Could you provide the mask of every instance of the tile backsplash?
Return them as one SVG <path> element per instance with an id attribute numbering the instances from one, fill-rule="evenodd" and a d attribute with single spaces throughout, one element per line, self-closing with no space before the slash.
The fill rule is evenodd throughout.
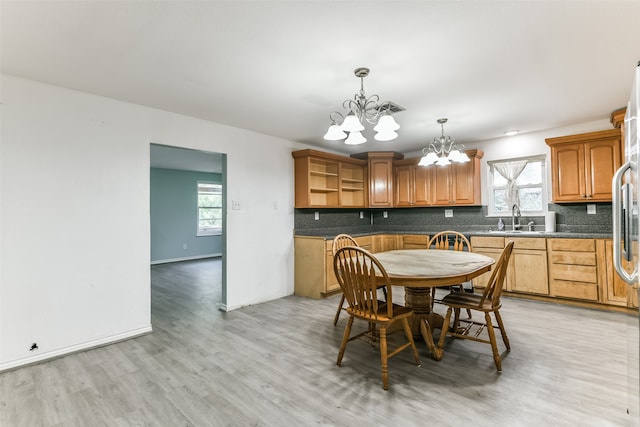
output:
<path id="1" fill-rule="evenodd" d="M 332 233 L 348 227 L 352 232 L 356 231 L 367 232 L 371 231 L 410 232 L 424 231 L 429 232 L 453 229 L 463 232 L 497 230 L 498 217 L 487 217 L 487 206 L 472 206 L 470 207 L 452 207 L 369 209 L 295 209 L 294 214 L 295 228 L 297 234 L 324 232 Z M 556 212 L 556 231 L 578 233 L 612 233 L 612 203 L 595 203 L 596 214 L 587 214 L 587 204 L 583 203 L 574 204 L 548 204 L 548 210 Z M 544 216 L 523 216 L 519 219 L 523 229 L 533 220 L 536 231 L 544 231 Z M 511 215 L 504 215 L 503 219 L 506 230 L 511 228 Z M 453 213 L 451 217 L 444 216 L 449 209 Z M 316 221 L 316 211 L 319 217 Z"/>

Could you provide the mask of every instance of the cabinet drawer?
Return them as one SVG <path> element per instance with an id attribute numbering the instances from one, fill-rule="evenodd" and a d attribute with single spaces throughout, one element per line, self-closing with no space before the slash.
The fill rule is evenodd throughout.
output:
<path id="1" fill-rule="evenodd" d="M 550 294 L 554 296 L 570 298 L 583 300 L 598 301 L 598 287 L 596 283 L 588 283 L 568 281 L 558 280 L 552 279 L 550 282 Z"/>
<path id="2" fill-rule="evenodd" d="M 584 252 L 595 252 L 595 239 L 549 239 L 549 250 L 554 251 L 561 251 Z"/>
<path id="3" fill-rule="evenodd" d="M 402 235 L 402 249 L 427 249 L 427 245 L 429 237 L 428 235 Z"/>
<path id="4" fill-rule="evenodd" d="M 543 238 L 514 238 L 510 239 L 514 242 L 514 250 L 518 249 L 541 250 L 546 250 L 546 240 Z"/>
<path id="5" fill-rule="evenodd" d="M 551 279 L 557 280 L 592 283 L 597 285 L 598 281 L 597 266 L 569 265 L 554 265 L 551 271 Z"/>
<path id="6" fill-rule="evenodd" d="M 488 248 L 497 248 L 501 249 L 504 248 L 504 237 L 495 237 L 475 236 L 471 236 L 471 244 L 473 248 L 479 247 Z"/>
<path id="7" fill-rule="evenodd" d="M 550 258 L 552 264 L 556 265 L 566 265 L 589 266 L 596 266 L 596 253 L 582 252 L 575 253 L 571 252 L 552 252 Z"/>

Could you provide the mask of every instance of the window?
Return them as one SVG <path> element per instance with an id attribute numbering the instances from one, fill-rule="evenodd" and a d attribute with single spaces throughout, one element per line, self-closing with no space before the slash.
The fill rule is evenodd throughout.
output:
<path id="1" fill-rule="evenodd" d="M 222 185 L 209 182 L 199 182 L 197 183 L 198 199 L 198 225 L 197 236 L 201 236 L 221 234 L 222 228 Z"/>
<path id="2" fill-rule="evenodd" d="M 546 210 L 546 187 L 545 156 L 532 157 L 488 162 L 489 170 L 489 196 L 488 215 L 510 215 L 513 204 L 518 204 L 522 215 L 543 215 Z"/>

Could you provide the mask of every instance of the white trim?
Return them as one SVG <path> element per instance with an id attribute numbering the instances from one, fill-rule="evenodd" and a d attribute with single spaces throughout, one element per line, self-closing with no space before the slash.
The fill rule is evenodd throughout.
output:
<path id="1" fill-rule="evenodd" d="M 95 348 L 138 337 L 152 332 L 152 327 L 149 323 L 149 325 L 133 330 L 97 339 L 48 352 L 0 364 L 0 373 L 12 369 L 31 364 L 38 363 L 70 354 Z"/>
<path id="2" fill-rule="evenodd" d="M 176 262 L 192 260 L 208 258 L 222 257 L 222 253 L 218 253 L 216 254 L 210 254 L 194 256 L 168 259 L 151 261 L 151 265 L 159 264 Z"/>

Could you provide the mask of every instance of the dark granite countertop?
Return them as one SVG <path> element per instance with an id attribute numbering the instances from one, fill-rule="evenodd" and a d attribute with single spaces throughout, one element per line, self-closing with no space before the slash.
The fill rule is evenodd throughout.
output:
<path id="1" fill-rule="evenodd" d="M 608 239 L 612 238 L 612 233 L 598 233 L 558 232 L 536 232 L 518 231 L 514 232 L 510 231 L 469 231 L 462 230 L 461 232 L 469 237 L 474 236 L 518 237 L 549 238 L 591 238 Z M 419 235 L 421 234 L 432 235 L 438 232 L 437 230 L 421 230 L 417 231 L 403 230 L 368 230 L 363 228 L 361 229 L 342 229 L 338 230 L 330 229 L 318 229 L 296 230 L 295 236 L 321 237 L 327 239 L 333 239 L 337 234 L 346 233 L 355 237 L 362 236 L 384 234 L 414 234 Z"/>

